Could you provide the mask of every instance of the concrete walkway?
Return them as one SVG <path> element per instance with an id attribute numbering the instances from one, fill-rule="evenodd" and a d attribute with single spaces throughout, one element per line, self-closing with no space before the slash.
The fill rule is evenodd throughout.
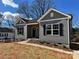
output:
<path id="1" fill-rule="evenodd" d="M 61 49 L 53 48 L 41 45 L 28 43 L 27 42 L 32 39 L 28 39 L 28 40 L 20 42 L 18 42 L 16 43 L 22 44 L 35 46 L 48 49 L 56 51 L 59 51 L 64 53 L 71 54 L 73 55 L 73 59 L 79 59 L 79 51 L 74 50 L 73 52 L 65 51 Z"/>
<path id="2" fill-rule="evenodd" d="M 79 51 L 74 50 L 73 55 L 73 59 L 79 59 Z"/>
<path id="3" fill-rule="evenodd" d="M 61 52 L 65 53 L 72 54 L 72 52 L 66 51 L 61 49 L 53 48 L 46 46 L 36 44 L 30 43 L 26 43 L 30 40 L 26 41 L 28 40 L 20 42 L 18 42 L 16 43 L 22 44 L 34 46 L 44 48 L 52 50 Z"/>

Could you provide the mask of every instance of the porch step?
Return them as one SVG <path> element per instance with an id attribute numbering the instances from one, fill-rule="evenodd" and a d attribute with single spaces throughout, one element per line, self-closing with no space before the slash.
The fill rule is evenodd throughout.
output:
<path id="1" fill-rule="evenodd" d="M 74 50 L 79 50 L 79 43 L 75 42 L 73 42 L 70 44 L 70 48 Z"/>
<path id="2" fill-rule="evenodd" d="M 39 38 L 28 38 L 28 40 L 39 40 Z"/>

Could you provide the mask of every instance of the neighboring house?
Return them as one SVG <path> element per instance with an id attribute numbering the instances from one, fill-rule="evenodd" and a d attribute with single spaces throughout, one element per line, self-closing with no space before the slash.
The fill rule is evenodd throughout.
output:
<path id="1" fill-rule="evenodd" d="M 0 40 L 9 39 L 14 39 L 14 34 L 13 29 L 8 28 L 4 27 L 0 27 Z"/>
<path id="2" fill-rule="evenodd" d="M 70 42 L 70 35 L 71 21 L 71 16 L 67 14 L 65 14 L 57 10 L 50 8 L 52 9 L 50 9 L 43 15 L 37 20 L 29 20 L 21 18 L 18 18 L 16 22 L 16 30 L 17 28 L 16 33 L 16 37 L 14 38 L 19 39 L 26 39 L 27 40 L 29 38 L 39 38 L 39 40 L 48 42 L 53 43 L 59 43 L 64 45 L 69 46 Z"/>

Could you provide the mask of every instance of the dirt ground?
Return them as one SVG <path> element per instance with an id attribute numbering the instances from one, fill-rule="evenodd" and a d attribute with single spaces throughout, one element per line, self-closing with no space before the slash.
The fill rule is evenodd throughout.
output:
<path id="1" fill-rule="evenodd" d="M 32 46 L 24 45 L 23 45 L 16 43 L 0 43 L 0 59 L 69 59 L 67 58 L 72 59 L 72 55 L 68 55 L 63 53 L 62 54 L 58 52 L 45 49 Z"/>

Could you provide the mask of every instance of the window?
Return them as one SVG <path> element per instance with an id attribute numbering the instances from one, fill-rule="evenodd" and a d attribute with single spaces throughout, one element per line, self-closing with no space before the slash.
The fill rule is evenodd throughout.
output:
<path id="1" fill-rule="evenodd" d="M 62 25 L 60 24 L 46 24 L 45 27 L 45 34 L 48 35 L 58 35 L 62 36 L 63 34 L 63 25 L 62 27 L 63 23 Z"/>
<path id="2" fill-rule="evenodd" d="M 17 34 L 19 34 L 23 35 L 24 33 L 24 29 L 21 25 L 21 27 L 18 27 L 17 30 Z"/>
<path id="3" fill-rule="evenodd" d="M 50 17 L 53 17 L 54 15 L 53 11 L 51 14 L 50 12 Z"/>
<path id="4" fill-rule="evenodd" d="M 8 33 L 5 34 L 8 36 Z"/>
<path id="5" fill-rule="evenodd" d="M 6 38 L 8 35 L 8 33 L 5 33 Z"/>
<path id="6" fill-rule="evenodd" d="M 53 35 L 59 35 L 59 24 L 54 24 L 53 27 Z"/>
<path id="7" fill-rule="evenodd" d="M 50 24 L 48 25 L 47 23 L 46 28 L 46 34 L 51 34 L 51 25 Z"/>
<path id="8" fill-rule="evenodd" d="M 3 35 L 4 37 L 3 32 L 1 36 L 3 37 Z"/>

